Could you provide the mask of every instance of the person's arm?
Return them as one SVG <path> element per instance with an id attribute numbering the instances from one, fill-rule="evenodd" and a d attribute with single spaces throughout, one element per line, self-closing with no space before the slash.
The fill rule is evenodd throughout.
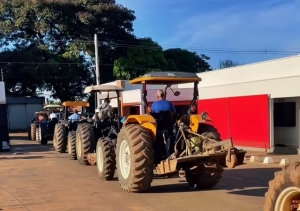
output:
<path id="1" fill-rule="evenodd" d="M 157 103 L 155 101 L 152 105 L 151 110 L 152 112 L 156 112 L 157 107 L 156 109 L 157 106 Z"/>
<path id="2" fill-rule="evenodd" d="M 69 116 L 68 119 L 71 120 L 73 116 L 73 114 Z"/>
<path id="3" fill-rule="evenodd" d="M 176 113 L 176 110 L 174 104 L 170 103 L 172 104 L 173 111 Z"/>

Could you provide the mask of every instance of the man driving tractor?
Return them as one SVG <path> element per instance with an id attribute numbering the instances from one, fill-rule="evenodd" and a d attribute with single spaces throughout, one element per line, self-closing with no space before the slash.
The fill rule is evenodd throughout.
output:
<path id="1" fill-rule="evenodd" d="M 79 121 L 80 119 L 80 115 L 79 115 L 77 110 L 75 109 L 74 108 L 74 113 L 71 115 L 70 115 L 68 119 L 72 122 Z"/>
<path id="2" fill-rule="evenodd" d="M 157 113 L 161 111 L 171 111 L 176 112 L 174 105 L 169 101 L 165 99 L 164 98 L 165 95 L 163 91 L 161 90 L 157 90 L 156 95 L 156 96 L 158 100 L 159 101 L 157 101 L 152 104 L 152 108 L 151 109 L 153 113 Z"/>
<path id="3" fill-rule="evenodd" d="M 99 119 L 103 121 L 109 119 L 111 119 L 112 115 L 113 111 L 112 113 L 113 109 L 111 105 L 110 106 L 110 102 L 109 98 L 105 98 L 104 100 L 104 104 L 101 104 L 98 108 L 98 113 L 95 114 L 93 118 L 95 120 L 99 118 Z"/>

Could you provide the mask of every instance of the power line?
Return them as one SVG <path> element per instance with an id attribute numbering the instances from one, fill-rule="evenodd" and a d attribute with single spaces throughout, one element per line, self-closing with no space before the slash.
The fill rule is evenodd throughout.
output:
<path id="1" fill-rule="evenodd" d="M 297 48 L 293 49 L 293 51 L 281 49 L 248 49 L 226 48 L 216 48 L 194 47 L 172 46 L 175 48 L 179 48 L 196 52 L 223 53 L 247 54 L 273 54 L 288 55 L 292 55 L 299 54 L 300 52 L 300 48 Z M 157 50 L 161 49 L 160 47 L 148 46 L 143 45 L 139 45 L 138 42 L 132 41 L 124 41 L 123 39 L 123 42 L 127 42 L 138 43 L 136 44 L 128 44 L 120 42 L 121 40 L 115 41 L 107 39 L 98 39 L 104 42 L 108 45 L 114 47 L 118 47 L 132 49 L 138 49 L 149 50 L 153 49 L 153 50 L 157 49 Z M 83 43 L 88 43 L 93 44 L 93 41 L 85 40 L 61 40 L 55 39 L 57 40 L 49 40 L 49 42 L 68 43 L 78 42 Z M 40 39 L 20 38 L 4 38 L 10 40 L 16 40 L 14 41 L 21 40 L 35 41 L 38 40 L 45 41 L 44 39 Z"/>
<path id="2" fill-rule="evenodd" d="M 16 64 L 33 65 L 83 65 L 83 63 L 53 63 L 35 62 L 0 62 L 0 64 Z M 159 69 L 161 71 L 173 71 L 175 70 L 160 69 L 158 68 L 146 67 L 128 66 L 124 65 L 126 66 L 122 66 L 122 67 L 136 69 L 144 70 Z M 115 64 L 103 63 L 99 63 L 99 65 L 104 66 L 108 66 L 113 67 L 114 65 Z M 87 67 L 89 67 L 88 65 Z"/>

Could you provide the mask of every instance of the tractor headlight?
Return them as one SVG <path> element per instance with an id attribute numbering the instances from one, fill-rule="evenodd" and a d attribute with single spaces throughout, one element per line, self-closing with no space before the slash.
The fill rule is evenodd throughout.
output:
<path id="1" fill-rule="evenodd" d="M 208 118 L 208 112 L 203 112 L 202 115 L 202 119 L 204 119 L 204 120 Z"/>

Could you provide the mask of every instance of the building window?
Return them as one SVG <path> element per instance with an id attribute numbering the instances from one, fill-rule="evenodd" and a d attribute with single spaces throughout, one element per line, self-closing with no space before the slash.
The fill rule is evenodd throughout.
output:
<path id="1" fill-rule="evenodd" d="M 274 110 L 273 114 L 274 118 L 274 127 L 296 127 L 296 102 L 277 102 L 279 103 L 274 103 Z"/>

